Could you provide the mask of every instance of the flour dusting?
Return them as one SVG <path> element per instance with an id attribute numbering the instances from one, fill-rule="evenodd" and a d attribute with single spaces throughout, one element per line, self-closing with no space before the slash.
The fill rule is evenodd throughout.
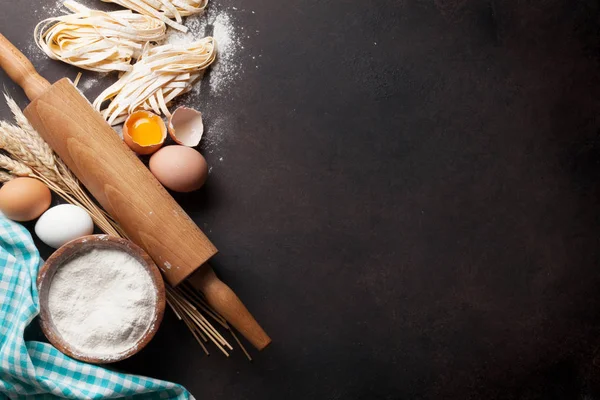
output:
<path id="1" fill-rule="evenodd" d="M 240 64 L 236 62 L 236 54 L 241 46 L 240 41 L 230 15 L 221 12 L 216 18 L 213 24 L 214 28 L 213 36 L 217 42 L 219 52 L 217 61 L 212 70 L 210 76 L 210 86 L 213 93 L 219 93 L 239 77 L 241 70 Z"/>
<path id="2" fill-rule="evenodd" d="M 188 106 L 194 108 L 201 104 L 206 104 L 202 110 L 205 120 L 205 134 L 202 140 L 202 145 L 209 153 L 213 153 L 215 149 L 233 129 L 233 122 L 230 117 L 221 113 L 215 102 L 227 96 L 234 85 L 241 77 L 243 73 L 243 67 L 239 60 L 239 53 L 243 48 L 242 41 L 243 37 L 236 27 L 234 18 L 229 11 L 219 9 L 215 5 L 209 6 L 208 11 L 203 14 L 187 17 L 183 22 L 189 29 L 188 34 L 169 29 L 165 43 L 172 44 L 182 44 L 189 43 L 207 36 L 211 36 L 215 39 L 217 46 L 217 58 L 205 76 L 193 86 L 189 94 L 181 100 L 181 105 Z M 209 98 L 208 102 L 201 101 L 201 96 L 206 94 L 204 90 L 208 90 Z"/>
<path id="3" fill-rule="evenodd" d="M 78 85 L 78 87 L 85 95 L 89 91 L 97 86 L 104 80 L 108 77 L 109 73 L 102 74 L 94 72 L 89 71 L 85 71 L 82 76 Z"/>
<path id="4" fill-rule="evenodd" d="M 48 18 L 65 14 L 66 10 L 63 6 L 63 1 L 60 0 L 55 2 L 50 1 L 39 5 L 39 6 L 34 9 L 34 14 L 36 17 L 36 23 Z M 44 71 L 49 63 L 45 62 L 50 60 L 47 56 L 38 46 L 35 40 L 28 40 L 28 45 L 23 52 L 34 65 L 37 68 L 38 72 Z"/>
<path id="5" fill-rule="evenodd" d="M 211 94 L 216 95 L 222 94 L 242 73 L 242 68 L 236 56 L 241 48 L 241 37 L 236 30 L 232 16 L 226 11 L 221 11 L 211 6 L 206 13 L 190 16 L 184 22 L 189 29 L 188 33 L 184 33 L 171 29 L 168 32 L 164 43 L 169 44 L 182 44 L 189 43 L 207 36 L 213 36 L 217 45 L 217 58 L 215 62 L 212 66 L 208 77 L 210 85 Z M 200 83 L 193 88 L 192 93 L 198 95 L 200 92 Z"/>
<path id="6" fill-rule="evenodd" d="M 206 29 L 207 21 L 206 14 L 198 14 L 188 17 L 184 21 L 184 25 L 189 29 L 187 33 L 184 33 L 170 28 L 167 32 L 167 37 L 164 43 L 167 44 L 187 44 L 204 37 Z"/>
<path id="7" fill-rule="evenodd" d="M 225 117 L 212 117 L 217 113 L 213 112 L 207 112 L 206 122 L 207 120 L 206 132 L 203 138 L 203 144 L 209 153 L 213 153 L 213 151 L 224 139 L 227 134 L 233 130 L 232 124 L 229 118 Z"/>

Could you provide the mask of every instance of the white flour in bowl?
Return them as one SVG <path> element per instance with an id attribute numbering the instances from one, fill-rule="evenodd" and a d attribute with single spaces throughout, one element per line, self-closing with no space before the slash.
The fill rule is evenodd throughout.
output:
<path id="1" fill-rule="evenodd" d="M 48 310 L 53 323 L 61 336 L 76 352 L 84 355 L 105 358 L 109 358 L 132 348 L 145 333 L 153 322 L 154 312 L 157 300 L 154 286 L 151 276 L 136 258 L 120 250 L 104 249 L 95 249 L 78 255 L 58 268 L 51 282 L 48 297 Z"/>

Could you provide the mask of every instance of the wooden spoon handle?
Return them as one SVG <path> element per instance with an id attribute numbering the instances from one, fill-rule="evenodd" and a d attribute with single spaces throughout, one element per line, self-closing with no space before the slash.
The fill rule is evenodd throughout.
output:
<path id="1" fill-rule="evenodd" d="M 263 349 L 271 343 L 271 339 L 269 337 L 257 322 L 234 292 L 224 283 L 217 277 L 210 265 L 205 264 L 189 278 L 189 282 L 197 289 L 203 293 L 208 303 L 232 325 L 236 329 L 254 346 L 259 350 Z"/>
<path id="2" fill-rule="evenodd" d="M 14 82 L 18 84 L 25 92 L 28 98 L 32 101 L 42 95 L 45 91 L 51 87 L 48 81 L 38 74 L 31 62 L 7 39 L 0 33 L 0 66 Z"/>

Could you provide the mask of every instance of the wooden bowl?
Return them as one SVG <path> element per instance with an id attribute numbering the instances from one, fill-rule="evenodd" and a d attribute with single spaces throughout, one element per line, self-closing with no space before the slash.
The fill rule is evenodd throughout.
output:
<path id="1" fill-rule="evenodd" d="M 68 356 L 85 362 L 97 364 L 106 364 L 121 361 L 137 353 L 147 345 L 156 333 L 162 321 L 165 307 L 165 289 L 162 277 L 159 270 L 149 256 L 138 246 L 127 240 L 106 235 L 89 235 L 71 241 L 61 247 L 49 257 L 38 273 L 37 284 L 39 292 L 40 310 L 40 322 L 41 328 L 47 338 L 55 347 Z M 61 266 L 77 255 L 93 249 L 104 249 L 121 250 L 136 258 L 149 273 L 154 284 L 157 300 L 154 312 L 153 321 L 144 334 L 131 348 L 118 354 L 103 356 L 86 355 L 75 349 L 61 337 L 52 320 L 48 307 L 48 298 L 50 286 L 55 273 Z"/>

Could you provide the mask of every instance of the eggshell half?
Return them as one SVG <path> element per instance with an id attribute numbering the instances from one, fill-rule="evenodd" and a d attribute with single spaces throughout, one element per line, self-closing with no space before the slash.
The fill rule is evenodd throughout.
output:
<path id="1" fill-rule="evenodd" d="M 164 122 L 160 116 L 148 111 L 136 111 L 128 116 L 123 126 L 123 140 L 134 152 L 140 155 L 147 155 L 152 154 L 162 147 L 166 138 L 167 130 Z M 134 141 L 129 131 L 131 121 L 135 120 L 142 117 L 154 119 L 159 125 L 162 133 L 160 142 L 155 144 L 145 145 L 140 144 Z"/>
<path id="2" fill-rule="evenodd" d="M 169 119 L 168 131 L 170 136 L 176 143 L 189 147 L 195 147 L 200 143 L 204 130 L 202 115 L 200 111 L 185 107 L 178 107 L 173 113 Z"/>

